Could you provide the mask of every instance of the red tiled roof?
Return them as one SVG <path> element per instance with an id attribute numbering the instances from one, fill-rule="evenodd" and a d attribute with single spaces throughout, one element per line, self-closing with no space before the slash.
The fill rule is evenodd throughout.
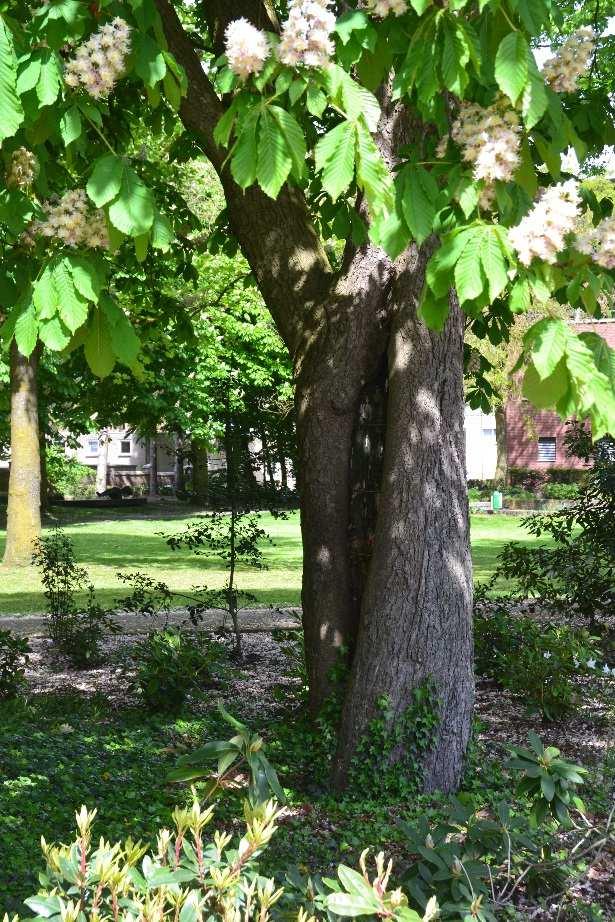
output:
<path id="1" fill-rule="evenodd" d="M 611 348 L 615 349 L 615 318 L 611 319 L 593 320 L 574 322 L 571 325 L 577 333 L 588 332 L 592 332 L 601 336 Z"/>

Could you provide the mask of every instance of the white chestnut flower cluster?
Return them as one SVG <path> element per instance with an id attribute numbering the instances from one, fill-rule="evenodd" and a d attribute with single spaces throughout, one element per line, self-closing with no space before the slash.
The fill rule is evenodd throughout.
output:
<path id="1" fill-rule="evenodd" d="M 556 262 L 557 255 L 564 249 L 567 235 L 573 231 L 578 217 L 581 202 L 577 184 L 573 179 L 547 188 L 531 210 L 518 225 L 509 230 L 509 242 L 518 254 L 520 262 L 528 267 L 535 257 L 552 264 Z"/>
<path id="2" fill-rule="evenodd" d="M 590 256 L 594 262 L 606 269 L 615 269 L 615 215 L 601 221 L 596 227 L 578 236 L 575 246 L 579 251 Z"/>
<path id="3" fill-rule="evenodd" d="M 335 49 L 331 36 L 337 22 L 334 14 L 329 8 L 333 0 L 290 0 L 288 18 L 282 28 L 278 54 L 282 63 L 291 66 L 303 65 L 310 68 L 317 68 L 326 66 Z"/>
<path id="4" fill-rule="evenodd" d="M 569 38 L 564 43 L 554 56 L 545 63 L 542 72 L 545 80 L 556 93 L 571 93 L 576 91 L 578 78 L 587 71 L 595 46 L 596 37 L 592 27 L 581 27 Z"/>
<path id="5" fill-rule="evenodd" d="M 49 238 L 55 238 L 72 247 L 80 246 L 107 249 L 109 242 L 104 212 L 100 210 L 91 210 L 85 190 L 78 189 L 66 192 L 59 200 L 43 202 L 42 206 L 46 219 L 33 222 L 29 229 L 28 236 L 39 235 Z"/>
<path id="6" fill-rule="evenodd" d="M 380 18 L 386 18 L 391 12 L 396 16 L 400 16 L 407 12 L 407 4 L 406 0 L 367 0 L 367 10 Z"/>
<path id="7" fill-rule="evenodd" d="M 265 33 L 254 26 L 245 18 L 240 18 L 229 23 L 225 32 L 225 50 L 230 70 L 242 79 L 246 79 L 252 74 L 257 74 L 261 71 L 270 52 L 270 47 L 268 39 Z"/>
<path id="8" fill-rule="evenodd" d="M 120 17 L 116 17 L 111 22 L 104 24 L 84 43 L 78 47 L 75 57 L 66 63 L 64 78 L 67 85 L 74 88 L 81 86 L 94 98 L 104 98 L 109 95 L 124 70 L 126 57 L 130 52 L 130 37 L 131 29 L 127 22 Z"/>
<path id="9" fill-rule="evenodd" d="M 464 161 L 474 164 L 474 176 L 477 180 L 482 179 L 489 185 L 497 180 L 510 181 L 519 165 L 520 129 L 518 115 L 501 99 L 491 106 L 483 108 L 474 103 L 462 102 L 459 114 L 452 127 L 452 138 L 461 148 Z"/>
<path id="10" fill-rule="evenodd" d="M 6 186 L 10 188 L 25 189 L 32 185 L 37 174 L 38 166 L 38 162 L 36 156 L 25 147 L 20 147 L 13 152 L 7 169 L 5 178 Z"/>

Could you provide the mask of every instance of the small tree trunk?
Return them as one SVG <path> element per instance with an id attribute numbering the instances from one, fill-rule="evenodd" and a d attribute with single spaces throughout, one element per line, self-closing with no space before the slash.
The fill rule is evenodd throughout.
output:
<path id="1" fill-rule="evenodd" d="M 185 492 L 185 469 L 184 465 L 185 459 L 183 442 L 179 435 L 176 440 L 175 449 L 174 480 L 175 493 L 181 493 Z"/>
<path id="2" fill-rule="evenodd" d="M 108 482 L 108 461 L 110 436 L 109 438 L 108 430 L 104 429 L 98 433 L 99 448 L 98 453 L 96 475 L 96 493 L 101 494 L 106 491 Z"/>
<path id="3" fill-rule="evenodd" d="M 40 501 L 41 512 L 46 512 L 49 505 L 49 484 L 47 468 L 47 447 L 45 433 L 41 430 L 39 434 L 41 474 L 41 503 Z"/>
<path id="4" fill-rule="evenodd" d="M 158 483 L 158 448 L 156 438 L 151 438 L 149 441 L 149 461 L 148 484 L 149 497 L 153 497 L 157 496 L 159 492 Z"/>
<path id="5" fill-rule="evenodd" d="M 23 566 L 31 563 L 33 543 L 41 531 L 41 516 L 40 511 L 41 487 L 40 444 L 38 418 L 37 385 L 38 349 L 28 359 L 24 357 L 13 342 L 10 357 L 11 401 L 11 458 L 8 495 L 6 546 L 3 561 L 5 565 Z"/>
<path id="6" fill-rule="evenodd" d="M 507 483 L 508 475 L 507 431 L 506 426 L 506 414 L 505 407 L 500 407 L 495 410 L 496 438 L 496 446 L 497 456 L 496 461 L 495 480 Z"/>
<path id="7" fill-rule="evenodd" d="M 279 461 L 281 482 L 281 486 L 284 490 L 288 489 L 288 468 L 286 459 L 282 450 L 279 455 Z"/>
<path id="8" fill-rule="evenodd" d="M 192 491 L 196 500 L 202 505 L 206 505 L 208 501 L 208 454 L 206 441 L 192 438 L 192 463 L 193 467 L 192 478 Z"/>
<path id="9" fill-rule="evenodd" d="M 412 701 L 414 689 L 431 682 L 437 695 L 439 724 L 435 743 L 424 762 L 424 789 L 450 791 L 458 786 L 470 732 L 474 690 L 472 667 L 472 576 L 464 453 L 463 340 L 463 315 L 455 303 L 443 334 L 430 333 L 418 318 L 412 300 L 397 315 L 389 350 L 389 393 L 383 485 L 372 558 L 363 603 L 357 647 L 342 717 L 338 754 L 333 771 L 336 788 L 344 787 L 355 750 L 377 711 L 379 698 L 388 697 L 394 721 L 401 721 Z M 410 291 L 418 292 L 421 287 L 409 279 Z M 402 747 L 393 754 L 394 759 L 404 757 Z"/>

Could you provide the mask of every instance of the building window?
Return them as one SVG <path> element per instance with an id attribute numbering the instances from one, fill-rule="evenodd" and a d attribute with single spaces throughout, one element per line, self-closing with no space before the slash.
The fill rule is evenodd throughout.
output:
<path id="1" fill-rule="evenodd" d="M 99 449 L 99 442 L 97 438 L 89 438 L 87 444 L 87 451 L 89 455 L 98 455 Z"/>
<path id="2" fill-rule="evenodd" d="M 539 437 L 538 442 L 538 461 L 545 462 L 556 462 L 556 437 Z"/>
<path id="3" fill-rule="evenodd" d="M 120 455 L 129 455 L 131 452 L 131 442 L 128 438 L 128 440 L 120 440 Z"/>

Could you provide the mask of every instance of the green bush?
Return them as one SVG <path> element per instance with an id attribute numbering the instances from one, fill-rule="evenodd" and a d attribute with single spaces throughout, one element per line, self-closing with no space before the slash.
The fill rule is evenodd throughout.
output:
<path id="1" fill-rule="evenodd" d="M 491 678 L 526 704 L 529 710 L 538 712 L 549 721 L 568 712 L 576 705 L 575 681 L 579 675 L 596 675 L 599 659 L 595 639 L 585 631 L 579 631 L 566 626 L 544 625 L 531 618 L 512 616 L 503 607 L 497 610 L 477 613 L 474 620 L 475 638 L 475 661 L 477 674 Z"/>
<path id="2" fill-rule="evenodd" d="M 161 630 L 151 632 L 146 639 L 134 648 L 133 659 L 136 669 L 133 685 L 137 689 L 146 708 L 153 712 L 175 712 L 181 709 L 191 689 L 201 690 L 205 685 L 212 682 L 214 665 L 221 659 L 221 645 L 209 640 L 204 634 L 171 628 Z"/>
<path id="3" fill-rule="evenodd" d="M 67 496 L 85 496 L 93 494 L 95 479 L 95 475 L 90 467 L 66 456 L 63 445 L 52 444 L 46 447 L 46 468 L 48 487 L 50 495 Z"/>
<path id="4" fill-rule="evenodd" d="M 555 499 L 566 500 L 575 499 L 579 496 L 580 488 L 577 483 L 554 482 L 545 485 L 543 492 L 543 496 L 548 499 Z"/>
<path id="5" fill-rule="evenodd" d="M 30 648 L 27 640 L 16 636 L 10 631 L 0 630 L 0 700 L 6 700 L 16 698 L 25 682 L 25 669 L 29 658 Z"/>

